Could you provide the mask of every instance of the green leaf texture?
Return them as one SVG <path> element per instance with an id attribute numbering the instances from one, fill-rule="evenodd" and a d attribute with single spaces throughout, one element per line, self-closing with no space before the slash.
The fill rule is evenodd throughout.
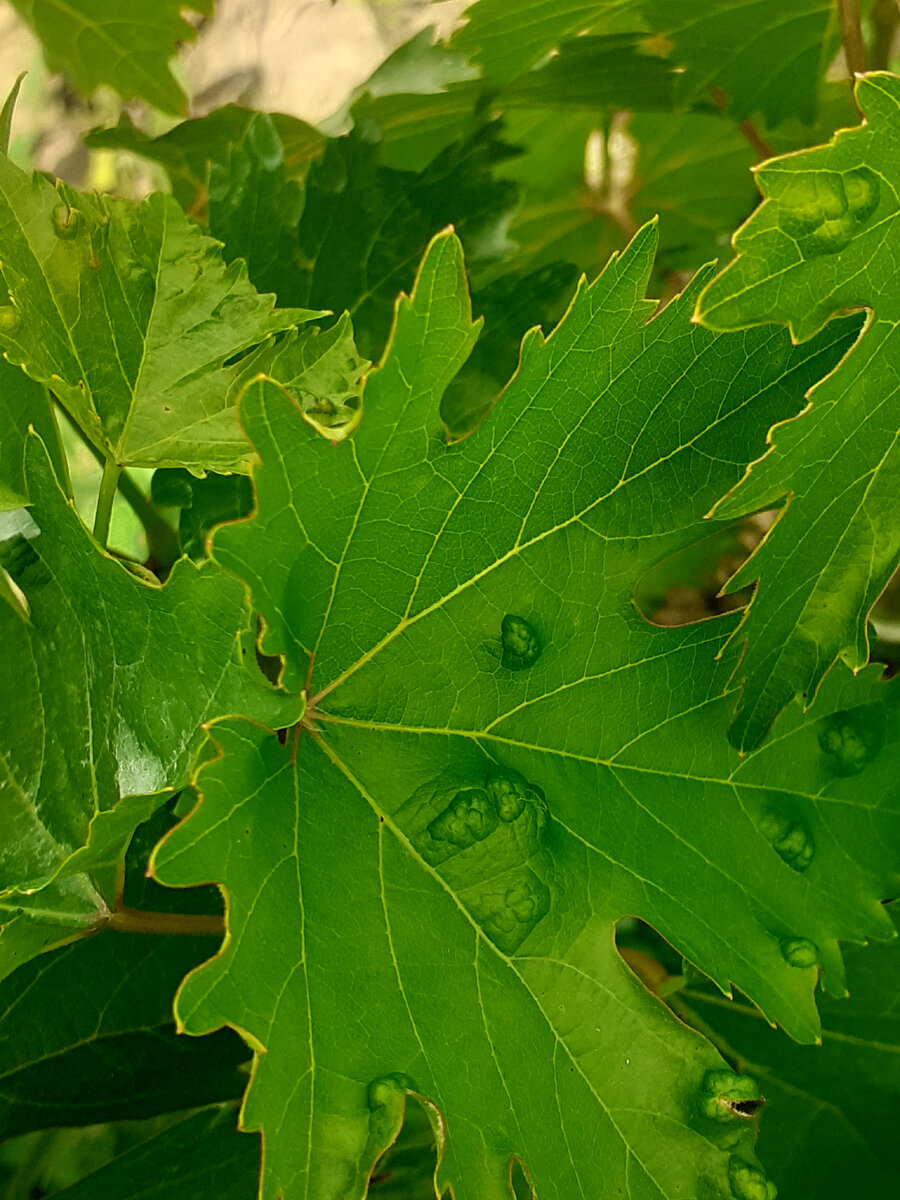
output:
<path id="1" fill-rule="evenodd" d="M 32 506 L 3 545 L 5 567 L 28 600 L 30 619 L 26 625 L 7 605 L 0 606 L 0 639 L 4 648 L 4 670 L 0 679 L 0 707 L 6 716 L 0 753 L 0 918 L 8 921 L 0 938 L 0 976 L 40 948 L 99 919 L 109 896 L 109 878 L 135 828 L 161 801 L 160 793 L 182 785 L 205 734 L 201 723 L 225 714 L 255 712 L 259 719 L 281 724 L 297 718 L 298 702 L 257 683 L 240 662 L 238 640 L 248 622 L 243 587 L 216 567 L 198 569 L 186 561 L 177 564 L 166 587 L 150 587 L 98 548 L 58 489 L 42 444 L 32 436 L 26 452 L 26 479 Z M 163 657 L 171 664 L 165 673 L 158 669 Z"/>
<path id="2" fill-rule="evenodd" d="M 31 377 L 49 386 L 95 445 L 122 465 L 187 467 L 196 471 L 246 469 L 247 450 L 228 391 L 238 369 L 231 359 L 315 314 L 302 310 L 273 310 L 273 298 L 256 294 L 241 263 L 226 268 L 217 245 L 203 235 L 170 198 L 157 194 L 140 203 L 79 193 L 62 184 L 55 187 L 39 174 L 27 174 L 0 155 L 0 267 L 11 298 L 0 326 L 0 346 L 10 362 L 21 364 Z"/>
<path id="3" fill-rule="evenodd" d="M 835 311 L 865 306 L 873 311 L 857 347 L 811 393 L 808 413 L 772 431 L 773 449 L 751 468 L 739 488 L 716 506 L 715 514 L 725 518 L 771 506 L 787 495 L 786 508 L 760 548 L 727 585 L 732 591 L 757 578 L 760 585 L 738 636 L 748 644 L 738 672 L 746 690 L 731 737 L 742 749 L 758 745 L 783 707 L 799 692 L 810 704 L 824 676 L 838 657 L 857 670 L 868 658 L 866 617 L 900 558 L 900 526 L 895 518 L 900 469 L 897 345 L 900 334 L 900 294 L 892 264 L 900 251 L 900 135 L 900 79 L 879 73 L 860 82 L 857 93 L 868 117 L 864 128 L 839 133 L 830 144 L 769 162 L 757 176 L 766 201 L 735 237 L 736 258 L 701 298 L 698 317 L 714 329 L 738 329 L 773 320 L 788 322 L 795 340 L 810 338 Z"/>
<path id="4" fill-rule="evenodd" d="M 703 1041 L 668 1016 L 619 960 L 614 925 L 626 913 L 640 914 L 724 988 L 732 979 L 800 1040 L 816 1039 L 815 966 L 793 963 L 785 947 L 798 937 L 816 945 L 832 990 L 843 990 L 838 937 L 891 936 L 881 904 L 898 862 L 897 704 L 873 672 L 833 690 L 830 707 L 875 732 L 867 762 L 866 822 L 859 821 L 858 780 L 844 779 L 811 722 L 792 710 L 777 745 L 741 761 L 726 742 L 728 661 L 715 663 L 734 618 L 669 631 L 647 625 L 631 603 L 634 584 L 650 565 L 704 534 L 703 507 L 742 471 L 733 449 L 761 439 L 775 412 L 795 411 L 805 387 L 843 353 L 856 324 L 832 325 L 815 343 L 793 349 L 781 329 L 721 337 L 689 323 L 705 274 L 653 321 L 645 292 L 656 234 L 649 225 L 592 286 L 582 283 L 566 317 L 547 341 L 535 329 L 524 340 L 520 369 L 491 413 L 467 439 L 448 445 L 439 416 L 440 396 L 475 342 L 458 240 L 448 233 L 433 240 L 411 298 L 399 301 L 389 353 L 364 387 L 364 419 L 354 437 L 330 446 L 276 384 L 256 381 L 242 399 L 242 420 L 259 453 L 257 516 L 215 535 L 214 556 L 247 579 L 269 630 L 262 649 L 285 654 L 288 684 L 310 680 L 308 713 L 284 745 L 257 725 L 231 720 L 214 727 L 222 755 L 199 774 L 199 807 L 157 847 L 153 865 L 160 882 L 183 886 L 216 879 L 227 892 L 230 939 L 219 956 L 187 979 L 176 1004 L 180 1022 L 192 1034 L 234 1024 L 261 1054 L 244 1106 L 243 1126 L 265 1134 L 263 1197 L 357 1198 L 401 1120 L 407 1093 L 430 1103 L 443 1154 L 436 1181 L 460 1200 L 508 1198 L 511 1156 L 522 1157 L 543 1200 L 588 1196 L 770 1198 L 773 1194 L 753 1157 L 754 1125 L 717 1109 L 720 1061 Z"/>
<path id="5" fill-rule="evenodd" d="M 50 68 L 68 73 L 78 90 L 88 97 L 102 84 L 112 87 L 125 101 L 138 97 L 167 112 L 181 114 L 185 107 L 185 95 L 167 66 L 179 43 L 195 38 L 195 29 L 182 15 L 187 10 L 208 15 L 213 11 L 213 0 L 154 0 L 136 3 L 132 0 L 12 0 L 14 7 L 29 24 L 42 43 Z"/>

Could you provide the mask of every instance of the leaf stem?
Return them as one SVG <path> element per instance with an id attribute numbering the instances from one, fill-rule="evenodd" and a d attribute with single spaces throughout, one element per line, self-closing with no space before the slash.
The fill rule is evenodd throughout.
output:
<path id="1" fill-rule="evenodd" d="M 122 906 L 110 912 L 108 917 L 103 923 L 103 927 L 119 932 L 154 934 L 163 935 L 208 936 L 224 937 L 225 931 L 224 919 L 217 915 L 152 912 Z"/>
<path id="2" fill-rule="evenodd" d="M 866 73 L 867 67 L 866 53 L 861 28 L 859 0 L 838 0 L 838 11 L 841 29 L 841 36 L 849 73 L 851 86 L 855 98 L 855 75 Z"/>
<path id="3" fill-rule="evenodd" d="M 757 156 L 761 161 L 774 157 L 775 153 L 762 136 L 754 123 L 749 120 L 745 120 L 737 124 L 738 130 L 754 151 Z M 713 98 L 722 115 L 727 115 L 728 109 L 728 96 L 719 86 L 712 86 L 711 93 Z"/>
<path id="4" fill-rule="evenodd" d="M 110 456 L 104 460 L 102 477 L 98 497 L 93 529 L 94 538 L 105 548 L 107 544 L 114 498 L 117 490 L 121 471 L 120 465 Z"/>
<path id="5" fill-rule="evenodd" d="M 181 552 L 177 531 L 157 510 L 144 492 L 124 468 L 118 479 L 118 491 L 141 523 L 147 538 L 149 561 L 153 568 L 164 577 Z M 73 429 L 97 461 L 105 465 L 105 456 L 89 439 L 75 422 L 63 410 Z"/>

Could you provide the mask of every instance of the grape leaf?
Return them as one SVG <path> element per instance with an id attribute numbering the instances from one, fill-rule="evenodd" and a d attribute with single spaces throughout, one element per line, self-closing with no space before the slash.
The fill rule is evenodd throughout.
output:
<path id="1" fill-rule="evenodd" d="M 738 256 L 701 297 L 698 316 L 715 329 L 741 328 L 772 320 L 787 322 L 795 339 L 810 338 L 835 311 L 867 305 L 873 312 L 857 346 L 810 394 L 810 412 L 772 431 L 773 449 L 749 468 L 744 482 L 716 506 L 716 515 L 727 517 L 767 507 L 786 495 L 790 500 L 763 543 L 727 586 L 732 591 L 757 578 L 760 586 L 737 636 L 748 643 L 739 670 L 746 689 L 731 736 L 737 746 L 749 748 L 759 744 L 781 709 L 799 692 L 810 704 L 825 674 L 838 657 L 856 669 L 868 660 L 866 617 L 900 558 L 900 532 L 895 515 L 895 499 L 900 481 L 896 355 L 900 299 L 890 264 L 898 249 L 900 168 L 895 134 L 900 106 L 900 80 L 880 73 L 859 82 L 858 97 L 868 116 L 865 127 L 839 133 L 831 144 L 772 161 L 756 175 L 766 200 L 734 239 Z"/>
<path id="2" fill-rule="evenodd" d="M 223 164 L 227 161 L 231 146 L 242 141 L 259 114 L 236 105 L 225 105 L 202 117 L 181 122 L 160 137 L 152 138 L 140 131 L 124 113 L 115 127 L 92 130 L 84 139 L 88 148 L 124 150 L 156 163 L 165 169 L 171 182 L 173 194 L 183 209 L 197 214 L 204 207 L 210 163 Z M 299 119 L 278 112 L 265 115 L 273 124 L 282 146 L 286 167 L 291 175 L 300 177 L 323 148 L 323 134 Z"/>
<path id="3" fill-rule="evenodd" d="M 722 695 L 732 663 L 713 659 L 735 623 L 732 617 L 671 631 L 649 626 L 632 605 L 634 583 L 650 565 L 708 532 L 703 505 L 742 470 L 734 449 L 760 440 L 775 411 L 795 410 L 805 387 L 843 353 L 858 322 L 830 326 L 815 343 L 792 349 L 783 329 L 714 336 L 688 320 L 709 269 L 657 317 L 644 295 L 656 238 L 652 224 L 577 297 L 553 336 L 527 335 L 517 376 L 471 436 L 450 445 L 442 435 L 439 399 L 475 342 L 459 241 L 449 232 L 433 240 L 410 299 L 400 299 L 388 353 L 363 390 L 364 417 L 354 437 L 330 446 L 277 385 L 264 380 L 249 385 L 241 418 L 259 454 L 257 516 L 215 534 L 214 557 L 243 575 L 268 626 L 263 649 L 285 654 L 288 685 L 309 681 L 308 712 L 285 745 L 256 725 L 231 719 L 214 727 L 222 755 L 199 772 L 200 805 L 155 850 L 154 873 L 166 885 L 218 880 L 227 891 L 230 940 L 219 956 L 188 978 L 176 1001 L 180 1023 L 195 1035 L 230 1022 L 262 1051 L 244 1109 L 244 1127 L 264 1131 L 264 1195 L 361 1198 L 376 1159 L 397 1132 L 408 1092 L 431 1103 L 443 1153 L 437 1182 L 461 1199 L 509 1197 L 510 1156 L 522 1156 L 541 1196 L 772 1196 L 752 1154 L 753 1126 L 719 1105 L 721 1059 L 657 1005 L 617 957 L 613 926 L 624 913 L 641 914 L 723 987 L 733 979 L 799 1039 L 816 1038 L 815 969 L 793 964 L 782 942 L 814 941 L 835 992 L 843 987 L 838 937 L 890 936 L 880 899 L 891 884 L 900 846 L 897 693 L 869 673 L 833 691 L 833 709 L 870 729 L 866 822 L 860 822 L 858 781 L 843 778 L 817 736 L 822 730 L 794 709 L 777 746 L 740 761 L 722 735 L 730 701 Z"/>
<path id="4" fill-rule="evenodd" d="M 246 470 L 247 449 L 233 407 L 226 406 L 227 388 L 239 368 L 226 362 L 275 334 L 319 314 L 301 310 L 273 311 L 273 299 L 254 292 L 240 263 L 226 269 L 216 244 L 204 237 L 170 198 L 154 194 L 142 203 L 78 193 L 62 184 L 55 187 L 39 174 L 28 175 L 0 155 L 0 267 L 11 297 L 0 335 L 4 355 L 52 390 L 94 444 L 121 464 Z"/>
<path id="5" fill-rule="evenodd" d="M 900 1169 L 900 1151 L 896 1135 L 896 1116 L 900 1094 L 900 1032 L 898 1028 L 897 997 L 900 992 L 900 938 L 888 943 L 869 947 L 849 946 L 845 951 L 850 997 L 836 1001 L 824 995 L 820 1001 L 823 1025 L 821 1048 L 792 1045 L 770 1028 L 758 1011 L 744 999 L 729 1002 L 709 988 L 692 985 L 673 995 L 672 1002 L 680 1016 L 706 1033 L 738 1069 L 755 1077 L 767 1098 L 767 1110 L 761 1126 L 760 1153 L 782 1192 L 799 1200 L 818 1200 L 827 1195 L 848 1194 L 863 1200 L 880 1200 L 892 1191 Z M 896 903 L 889 908 L 896 928 L 899 923 Z"/>
<path id="6" fill-rule="evenodd" d="M 54 465 L 59 473 L 62 466 L 59 443 L 46 390 L 4 359 L 0 358 L 0 512 L 20 508 L 27 503 L 24 480 L 24 447 L 29 426 L 33 426 L 40 435 L 54 458 Z"/>
<path id="7" fill-rule="evenodd" d="M 246 262 L 249 278 L 258 291 L 275 293 L 282 307 L 299 300 L 302 259 L 297 234 L 304 203 L 303 189 L 296 179 L 286 179 L 283 148 L 272 118 L 267 114 L 255 114 L 240 138 L 228 143 L 223 162 L 211 161 L 209 175 L 209 233 L 222 243 L 226 262 L 240 256 Z"/>
<path id="8" fill-rule="evenodd" d="M 465 25 L 453 38 L 452 45 L 468 54 L 481 69 L 483 76 L 496 86 L 509 83 L 565 41 L 587 30 L 600 34 L 625 34 L 644 29 L 644 21 L 638 7 L 628 0 L 571 0 L 563 6 L 555 0 L 480 0 L 465 11 Z"/>
<path id="9" fill-rule="evenodd" d="M 112 874 L 136 826 L 161 802 L 163 791 L 181 785 L 205 735 L 200 723 L 225 713 L 255 711 L 261 720 L 286 722 L 297 718 L 297 702 L 254 681 L 239 661 L 238 640 L 248 621 L 242 586 L 215 567 L 196 568 L 185 560 L 177 564 L 165 588 L 147 586 L 97 547 L 58 488 L 41 442 L 32 436 L 26 451 L 26 479 L 32 505 L 3 549 L 5 567 L 28 600 L 30 621 L 24 624 L 8 606 L 0 606 L 0 628 L 5 668 L 0 685 L 0 706 L 5 714 L 0 749 L 0 914 L 7 922 L 0 937 L 0 976 L 46 946 L 98 921 L 111 897 Z M 164 674 L 157 669 L 160 656 L 169 656 L 173 667 Z"/>
<path id="10" fill-rule="evenodd" d="M 221 1031 L 206 1043 L 177 1036 L 172 1019 L 172 998 L 179 981 L 210 952 L 208 938 L 152 938 L 139 934 L 104 933 L 61 948 L 24 965 L 0 985 L 0 1138 L 57 1125 L 75 1126 L 146 1117 L 238 1097 L 247 1081 L 239 1068 L 248 1055 L 243 1044 L 231 1031 Z M 58 1021 L 59 997 L 68 996 L 65 1022 Z"/>
<path id="11" fill-rule="evenodd" d="M 811 123 L 816 113 L 818 85 L 840 44 L 840 30 L 835 5 L 829 0 L 803 0 L 786 5 L 780 0 L 746 0 L 738 5 L 731 0 L 642 0 L 638 7 L 651 28 L 674 42 L 673 58 L 686 66 L 682 98 L 688 101 L 710 98 L 710 90 L 718 88 L 725 94 L 730 112 L 740 122 L 760 110 L 772 127 L 792 116 Z"/>
<path id="12" fill-rule="evenodd" d="M 259 1148 L 254 1139 L 239 1134 L 235 1127 L 234 1109 L 217 1107 L 189 1115 L 117 1157 L 103 1167 L 54 1195 L 67 1200 L 139 1200 L 184 1200 L 185 1196 L 214 1197 L 218 1200 L 256 1200 L 259 1169 Z"/>
<path id="13" fill-rule="evenodd" d="M 501 165 L 498 173 L 519 183 L 524 197 L 509 233 L 520 245 L 519 258 L 530 265 L 545 265 L 563 257 L 590 271 L 599 268 L 611 252 L 623 245 L 634 222 L 642 223 L 658 213 L 660 221 L 659 273 L 696 268 L 721 252 L 734 226 L 751 212 L 756 196 L 749 170 L 755 158 L 747 143 L 729 122 L 703 113 L 635 113 L 619 136 L 632 150 L 630 173 L 616 184 L 617 195 L 612 196 L 608 169 L 600 187 L 591 187 L 585 177 L 585 144 L 598 124 L 593 114 L 559 114 L 538 109 L 512 112 L 507 118 L 506 139 L 526 153 Z"/>
<path id="14" fill-rule="evenodd" d="M 135 4 L 133 0 L 12 0 L 13 5 L 41 41 L 51 70 L 68 72 L 79 91 L 89 97 L 102 83 L 114 88 L 125 101 L 139 97 L 166 112 L 181 114 L 186 104 L 185 95 L 168 68 L 168 60 L 174 56 L 178 43 L 194 39 L 195 30 L 182 14 L 186 8 L 205 16 L 212 12 L 214 0 L 155 0 L 150 4 Z"/>

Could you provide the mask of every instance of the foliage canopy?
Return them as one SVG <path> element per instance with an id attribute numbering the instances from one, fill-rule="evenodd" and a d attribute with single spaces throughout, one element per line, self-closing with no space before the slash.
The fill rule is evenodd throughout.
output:
<path id="1" fill-rule="evenodd" d="M 877 68 L 854 85 L 834 65 L 842 24 L 853 61 L 854 5 L 704 4 L 479 0 L 446 46 L 425 30 L 397 50 L 324 128 L 230 104 L 151 136 L 138 109 L 85 140 L 164 171 L 171 192 L 136 199 L 55 182 L 0 153 L 0 632 L 8 666 L 0 680 L 0 1129 L 0 1195 L 294 1200 L 720 1198 L 824 1197 L 835 1182 L 866 1200 L 887 1194 L 897 1169 L 896 905 L 900 848 L 900 705 L 885 588 L 898 562 L 895 272 L 900 80 L 887 69 L 897 14 L 878 4 L 858 31 Z M 184 107 L 167 59 L 189 29 L 177 5 L 16 2 L 56 67 L 87 95 L 102 83 L 172 114 Z M 71 469 L 79 439 L 99 464 L 92 524 Z M 99 1126 L 107 1149 L 91 1164 L 66 1128 Z M 0 120 L 8 152 L 17 84 Z M 116 521 L 128 507 L 138 519 L 126 545 Z"/>

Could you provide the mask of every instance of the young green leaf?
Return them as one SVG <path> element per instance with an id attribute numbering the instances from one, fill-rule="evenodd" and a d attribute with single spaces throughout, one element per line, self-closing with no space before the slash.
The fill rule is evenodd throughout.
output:
<path id="1" fill-rule="evenodd" d="M 815 942 L 831 988 L 841 991 L 839 938 L 890 935 L 881 905 L 900 845 L 896 767 L 900 714 L 895 694 L 869 675 L 830 695 L 834 728 L 871 726 L 869 823 L 859 823 L 855 781 L 836 770 L 832 734 L 792 711 L 778 748 L 740 761 L 724 740 L 729 662 L 714 662 L 734 618 L 671 631 L 646 625 L 631 602 L 635 582 L 650 565 L 704 534 L 703 506 L 742 469 L 736 448 L 760 440 L 775 411 L 794 411 L 807 384 L 837 360 L 856 330 L 855 319 L 796 349 L 781 329 L 718 337 L 688 321 L 705 274 L 654 320 L 644 293 L 656 239 L 648 226 L 591 287 L 584 284 L 552 337 L 527 336 L 519 371 L 492 412 L 466 440 L 448 445 L 439 418 L 440 397 L 475 342 L 459 243 L 450 233 L 433 240 L 410 298 L 401 298 L 387 357 L 365 384 L 363 421 L 352 438 L 332 447 L 277 385 L 257 380 L 242 399 L 242 420 L 259 453 L 257 517 L 216 534 L 213 554 L 248 580 L 268 629 L 263 648 L 286 654 L 288 681 L 309 679 L 310 709 L 288 744 L 243 721 L 216 725 L 222 756 L 199 773 L 200 806 L 155 852 L 159 880 L 181 886 L 215 878 L 227 890 L 230 939 L 220 955 L 186 981 L 178 1000 L 179 1021 L 194 1034 L 231 1022 L 263 1050 L 244 1109 L 245 1127 L 265 1133 L 265 1195 L 361 1198 L 377 1158 L 396 1132 L 410 1091 L 435 1106 L 443 1154 L 437 1182 L 461 1198 L 508 1198 L 511 1155 L 522 1156 L 543 1199 L 603 1194 L 771 1196 L 752 1152 L 754 1125 L 737 1112 L 712 1120 L 703 1107 L 721 1060 L 664 1013 L 624 968 L 614 949 L 614 924 L 625 913 L 641 914 L 724 988 L 733 979 L 799 1039 L 816 1038 L 815 967 L 798 968 L 781 949 L 791 937 Z"/>
<path id="2" fill-rule="evenodd" d="M 51 70 L 66 71 L 83 95 L 90 96 L 102 83 L 114 88 L 125 101 L 138 97 L 167 112 L 178 114 L 185 108 L 185 95 L 167 66 L 179 43 L 194 39 L 195 29 L 183 16 L 185 9 L 204 14 L 211 14 L 214 0 L 154 0 L 149 4 L 137 4 L 129 0 L 12 0 L 14 7 L 28 23 L 42 43 Z"/>
<path id="3" fill-rule="evenodd" d="M 140 204 L 117 198 L 89 195 L 24 172 L 0 154 L 0 266 L 10 297 L 6 321 L 0 321 L 0 346 L 10 362 L 21 364 L 31 377 L 50 387 L 93 443 L 121 465 L 246 469 L 247 451 L 233 408 L 226 405 L 227 388 L 239 369 L 229 360 L 316 314 L 303 310 L 273 310 L 273 297 L 257 295 L 240 263 L 226 268 L 217 245 L 203 235 L 170 198 L 157 194 Z"/>
<path id="4" fill-rule="evenodd" d="M 758 746 L 782 708 L 799 692 L 811 704 L 822 679 L 838 657 L 857 670 L 868 658 L 866 617 L 900 558 L 900 537 L 895 500 L 900 479 L 896 358 L 900 318 L 900 293 L 890 263 L 898 250 L 900 161 L 896 132 L 900 108 L 900 79 L 879 73 L 859 82 L 858 97 L 868 116 L 864 128 L 838 133 L 831 144 L 769 162 L 757 176 L 766 201 L 735 237 L 736 258 L 701 297 L 697 316 L 713 329 L 737 329 L 775 320 L 788 323 L 796 340 L 810 338 L 834 312 L 864 306 L 873 310 L 863 336 L 835 371 L 810 391 L 809 411 L 772 431 L 773 448 L 749 469 L 739 487 L 715 506 L 714 515 L 725 518 L 767 507 L 788 495 L 786 508 L 760 548 L 727 585 L 733 591 L 758 578 L 759 587 L 737 637 L 748 644 L 738 672 L 746 687 L 731 738 L 742 749 Z"/>

